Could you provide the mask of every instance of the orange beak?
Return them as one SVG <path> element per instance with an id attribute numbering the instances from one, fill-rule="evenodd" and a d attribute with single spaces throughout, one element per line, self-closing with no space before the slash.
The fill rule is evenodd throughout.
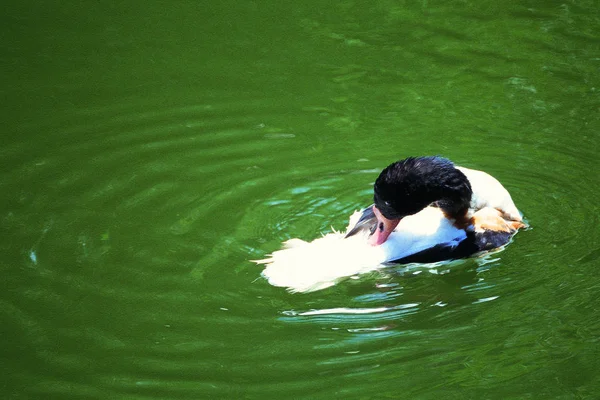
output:
<path id="1" fill-rule="evenodd" d="M 373 246 L 378 246 L 385 242 L 396 227 L 399 223 L 401 219 L 396 219 L 390 220 L 383 216 L 377 207 L 373 206 L 373 211 L 377 219 L 377 225 L 375 231 L 369 239 L 369 244 Z"/>

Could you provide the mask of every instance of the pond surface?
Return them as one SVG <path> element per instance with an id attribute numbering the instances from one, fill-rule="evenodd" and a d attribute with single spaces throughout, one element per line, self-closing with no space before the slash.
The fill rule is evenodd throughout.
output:
<path id="1" fill-rule="evenodd" d="M 383 1 L 301 2 L 97 2 L 46 4 L 10 1 L 0 16 L 3 143 L 0 149 L 1 395 L 5 399 L 265 399 L 270 398 L 343 399 L 394 398 L 421 399 L 593 399 L 600 393 L 600 276 L 599 191 L 600 71 L 600 10 L 596 1 L 527 1 L 512 5 L 493 2 L 421 2 Z M 373 181 L 384 166 L 405 156 L 442 154 L 462 166 L 488 171 L 504 184 L 531 226 L 502 251 L 453 263 L 391 268 L 341 281 L 334 287 L 308 294 L 294 294 L 268 284 L 249 260 L 263 258 L 292 236 L 310 240 L 345 226 L 350 212 L 371 203 Z"/>

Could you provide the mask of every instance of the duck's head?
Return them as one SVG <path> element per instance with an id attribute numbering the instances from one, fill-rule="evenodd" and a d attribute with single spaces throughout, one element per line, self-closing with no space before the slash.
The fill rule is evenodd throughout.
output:
<path id="1" fill-rule="evenodd" d="M 412 157 L 391 164 L 381 172 L 374 185 L 374 203 L 373 210 L 377 220 L 375 230 L 368 242 L 375 246 L 385 242 L 401 220 L 406 216 L 415 214 L 436 201 L 444 211 L 455 212 L 466 211 L 471 197 L 471 187 L 466 177 L 454 165 L 451 161 L 440 157 Z"/>

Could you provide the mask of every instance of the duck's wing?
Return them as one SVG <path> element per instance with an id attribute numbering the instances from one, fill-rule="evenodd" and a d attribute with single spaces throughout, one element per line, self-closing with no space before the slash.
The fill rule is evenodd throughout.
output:
<path id="1" fill-rule="evenodd" d="M 360 232 L 364 231 L 368 231 L 371 235 L 374 231 L 377 223 L 377 219 L 374 213 L 373 208 L 373 204 L 360 212 L 360 216 L 353 226 L 351 221 L 344 238 L 348 238 Z"/>
<path id="2" fill-rule="evenodd" d="M 495 231 L 488 230 L 488 231 L 475 232 L 471 231 L 467 233 L 465 239 L 438 244 L 427 249 L 418 252 L 386 263 L 387 264 L 428 263 L 431 263 L 468 257 L 480 252 L 487 251 L 502 247 L 510 242 L 510 241 L 515 232 Z"/>
<path id="3" fill-rule="evenodd" d="M 429 263 L 431 263 L 467 257 L 475 253 L 479 250 L 475 242 L 475 238 L 472 236 L 466 238 L 459 242 L 457 241 L 437 244 L 429 248 L 418 252 L 386 263 L 387 264 Z"/>

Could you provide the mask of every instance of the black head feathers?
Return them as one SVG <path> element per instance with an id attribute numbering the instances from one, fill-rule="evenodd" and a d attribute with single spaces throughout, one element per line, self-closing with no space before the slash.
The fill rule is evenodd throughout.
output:
<path id="1" fill-rule="evenodd" d="M 394 163 L 385 168 L 376 180 L 374 188 L 374 199 L 375 205 L 387 219 L 399 219 L 405 216 L 414 214 L 431 204 L 434 203 L 451 216 L 467 212 L 472 194 L 470 183 L 464 174 L 456 168 L 450 160 L 437 156 L 435 157 L 411 157 Z"/>

